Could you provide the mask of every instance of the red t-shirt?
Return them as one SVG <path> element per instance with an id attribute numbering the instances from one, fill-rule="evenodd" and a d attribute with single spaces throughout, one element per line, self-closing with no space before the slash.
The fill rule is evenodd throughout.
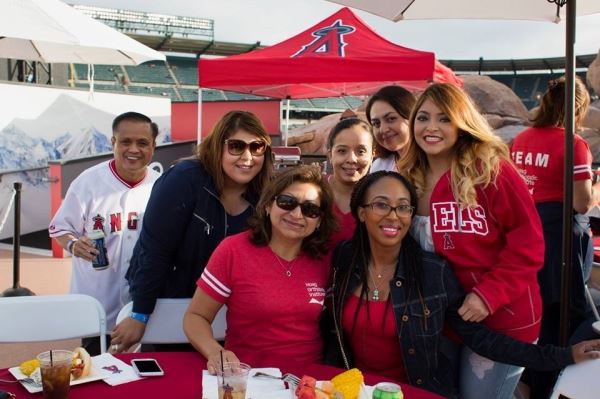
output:
<path id="1" fill-rule="evenodd" d="M 361 304 L 353 331 L 355 313 L 360 299 L 354 295 L 350 295 L 343 308 L 342 323 L 345 336 L 349 338 L 354 358 L 355 366 L 364 372 L 376 374 L 389 378 L 394 381 L 407 382 L 402 354 L 392 305 L 384 301 L 374 301 L 368 302 L 368 314 L 364 300 Z"/>
<path id="2" fill-rule="evenodd" d="M 322 341 L 319 329 L 319 319 L 323 306 L 326 285 L 328 281 L 330 257 L 325 257 L 319 261 L 301 253 L 289 268 L 291 276 L 286 275 L 287 262 L 283 261 L 284 267 L 280 264 L 269 246 L 256 247 L 249 240 L 249 232 L 244 232 L 224 239 L 214 251 L 197 284 L 204 292 L 217 301 L 227 305 L 225 348 L 234 352 L 241 360 L 249 363 L 262 352 L 310 363 L 322 361 Z"/>
<path id="3" fill-rule="evenodd" d="M 533 198 L 535 203 L 554 201 L 563 202 L 564 166 L 564 139 L 565 131 L 561 128 L 529 128 L 515 137 L 511 146 L 511 155 L 514 162 L 527 183 L 529 191 Z M 592 179 L 591 169 L 592 155 L 587 142 L 578 135 L 574 135 L 574 164 L 573 177 L 574 181 Z"/>
<path id="4" fill-rule="evenodd" d="M 347 240 L 351 240 L 356 226 L 356 222 L 351 212 L 344 213 L 340 210 L 336 204 L 334 204 L 333 208 L 336 218 L 338 225 L 338 230 L 333 233 L 331 237 L 332 248 L 335 248 L 336 245 L 342 241 Z"/>

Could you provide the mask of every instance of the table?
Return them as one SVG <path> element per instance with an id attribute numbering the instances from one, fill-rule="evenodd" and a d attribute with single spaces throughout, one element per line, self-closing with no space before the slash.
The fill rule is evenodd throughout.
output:
<path id="1" fill-rule="evenodd" d="M 206 360 L 199 354 L 195 352 L 161 352 L 149 353 L 129 353 L 116 356 L 128 364 L 133 358 L 153 358 L 157 360 L 165 372 L 165 376 L 161 377 L 150 378 L 113 387 L 101 381 L 96 381 L 71 387 L 70 399 L 131 399 L 135 398 L 170 399 L 202 399 L 202 370 L 206 368 Z M 305 364 L 286 359 L 277 359 L 271 358 L 267 355 L 260 355 L 250 364 L 254 367 L 279 367 L 283 373 L 289 372 L 301 376 L 305 374 L 310 375 L 318 379 L 328 379 L 343 371 L 334 367 L 317 364 Z M 42 399 L 41 393 L 35 394 L 28 393 L 20 384 L 0 382 L 0 390 L 6 390 L 15 394 L 18 399 Z M 406 384 L 402 384 L 405 399 L 440 399 L 441 397 L 429 392 Z M 369 385 L 373 385 L 386 379 L 385 378 L 365 373 L 365 382 Z M 7 369 L 1 369 L 0 374 L 0 379 L 14 379 Z"/>

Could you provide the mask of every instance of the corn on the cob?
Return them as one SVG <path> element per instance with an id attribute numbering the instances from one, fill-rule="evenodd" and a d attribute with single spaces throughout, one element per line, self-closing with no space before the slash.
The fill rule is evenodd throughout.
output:
<path id="1" fill-rule="evenodd" d="M 333 384 L 335 389 L 344 395 L 344 399 L 356 399 L 359 393 L 360 387 L 364 380 L 362 373 L 358 369 L 354 368 L 337 375 L 331 381 Z"/>
<path id="2" fill-rule="evenodd" d="M 22 363 L 21 364 L 19 368 L 22 373 L 27 376 L 30 376 L 31 374 L 35 369 L 40 367 L 40 361 L 36 359 L 32 359 L 34 360 L 29 360 Z"/>

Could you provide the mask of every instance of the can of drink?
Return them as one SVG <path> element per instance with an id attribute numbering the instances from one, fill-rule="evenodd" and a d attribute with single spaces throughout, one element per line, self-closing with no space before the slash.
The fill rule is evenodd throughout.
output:
<path id="1" fill-rule="evenodd" d="M 403 394 L 400 386 L 396 384 L 387 382 L 383 382 L 375 385 L 373 392 L 372 399 L 403 399 Z"/>
<path id="2" fill-rule="evenodd" d="M 108 268 L 109 264 L 105 242 L 105 236 L 103 232 L 99 230 L 95 230 L 88 234 L 88 237 L 94 244 L 99 253 L 92 262 L 92 266 L 94 270 L 102 270 Z"/>

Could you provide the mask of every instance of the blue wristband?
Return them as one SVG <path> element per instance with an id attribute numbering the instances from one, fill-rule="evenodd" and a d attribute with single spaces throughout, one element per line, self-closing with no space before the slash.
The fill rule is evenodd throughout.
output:
<path id="1" fill-rule="evenodd" d="M 149 314 L 145 314 L 133 312 L 131 312 L 130 315 L 131 318 L 138 321 L 144 323 L 142 324 L 147 324 L 147 323 L 149 320 L 150 315 Z"/>

